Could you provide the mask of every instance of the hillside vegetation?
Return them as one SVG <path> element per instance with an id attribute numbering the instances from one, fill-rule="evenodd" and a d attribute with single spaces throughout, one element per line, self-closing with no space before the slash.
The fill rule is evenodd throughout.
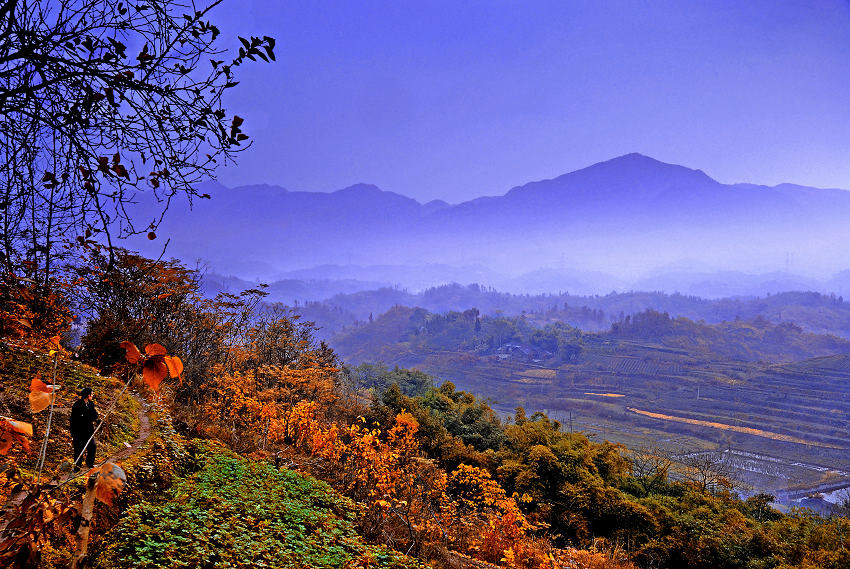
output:
<path id="1" fill-rule="evenodd" d="M 368 324 L 346 330 L 331 342 L 347 362 L 375 362 L 421 370 L 480 396 L 489 397 L 502 416 L 510 416 L 517 405 L 540 410 L 572 427 L 633 447 L 660 446 L 677 455 L 709 454 L 736 472 L 744 492 L 770 491 L 786 502 L 820 490 L 850 484 L 850 462 L 846 459 L 847 406 L 845 394 L 850 376 L 850 342 L 837 337 L 807 333 L 790 321 L 775 325 L 763 318 L 708 324 L 649 310 L 614 323 L 608 332 L 586 333 L 563 322 L 541 323 L 534 314 L 512 318 L 480 316 L 476 310 L 435 314 L 419 309 L 396 307 Z"/>
<path id="2" fill-rule="evenodd" d="M 99 567 L 140 568 L 224 566 L 229 567 L 332 568 L 362 566 L 399 569 L 420 567 L 418 563 L 380 547 L 366 545 L 355 531 L 356 505 L 315 479 L 287 469 L 279 469 L 266 462 L 250 461 L 232 454 L 225 449 L 200 443 L 193 449 L 198 471 L 175 482 L 164 496 L 151 496 L 130 508 L 117 526 L 107 537 L 98 561 Z"/>
<path id="3" fill-rule="evenodd" d="M 315 336 L 315 327 L 283 307 L 264 305 L 262 288 L 207 299 L 200 293 L 197 275 L 176 263 L 150 260 L 118 251 L 111 268 L 94 254 L 90 263 L 77 268 L 89 319 L 81 340 L 79 357 L 121 380 L 89 378 L 102 392 L 125 381 L 148 399 L 151 433 L 121 464 L 127 481 L 115 484 L 102 469 L 89 472 L 88 484 L 107 484 L 87 521 L 84 480 L 51 473 L 51 483 L 33 479 L 20 467 L 33 457 L 24 449 L 28 436 L 17 430 L 3 476 L 7 486 L 6 531 L 0 537 L 0 556 L 9 567 L 63 567 L 83 563 L 101 567 L 329 567 L 542 568 L 842 568 L 850 561 L 850 522 L 844 517 L 821 518 L 799 509 L 784 515 L 770 506 L 773 497 L 764 493 L 743 500 L 735 494 L 733 481 L 711 461 L 676 464 L 670 455 L 649 449 L 638 453 L 578 431 L 543 405 L 517 407 L 508 417 L 485 398 L 497 382 L 480 381 L 475 392 L 416 370 L 376 365 L 351 368 Z M 538 329 L 524 319 L 487 318 L 473 310 L 443 315 L 399 308 L 354 331 L 379 346 L 396 334 L 386 353 L 428 358 L 458 373 L 476 369 L 482 360 L 497 369 L 524 369 L 503 385 L 536 391 L 569 375 L 581 386 L 581 366 L 599 365 L 614 349 L 650 350 L 659 355 L 657 366 L 679 364 L 682 379 L 720 352 L 761 370 L 759 360 L 787 351 L 805 357 L 845 347 L 845 340 L 808 334 L 796 328 L 757 321 L 711 326 L 651 313 L 626 320 L 606 334 L 587 334 L 562 323 Z M 82 367 L 69 361 L 71 345 L 60 348 L 36 326 L 8 327 L 4 339 L 14 353 L 54 351 L 69 379 Z M 35 367 L 14 368 L 4 378 L 10 415 L 26 420 L 26 397 Z M 605 402 L 635 397 L 609 388 L 605 378 L 591 396 Z M 829 451 L 832 435 L 824 430 L 815 441 Z M 33 322 L 22 302 L 14 322 Z M 699 340 L 693 350 L 678 344 L 690 335 Z M 68 450 L 52 449 L 51 468 Z M 706 386 L 729 386 L 730 374 Z M 602 365 L 593 376 L 616 377 Z M 660 420 L 633 413 L 636 420 Z M 43 427 L 32 417 L 36 433 Z"/>

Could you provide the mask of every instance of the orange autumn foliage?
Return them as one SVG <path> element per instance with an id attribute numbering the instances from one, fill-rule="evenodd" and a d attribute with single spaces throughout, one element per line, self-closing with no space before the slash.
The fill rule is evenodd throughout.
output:
<path id="1" fill-rule="evenodd" d="M 637 566 L 625 559 L 621 559 L 620 556 L 610 553 L 604 553 L 592 550 L 583 550 L 568 548 L 563 550 L 557 550 L 552 552 L 551 557 L 554 567 L 566 569 L 637 569 Z"/>
<path id="2" fill-rule="evenodd" d="M 50 350 L 59 349 L 60 336 L 66 332 L 73 319 L 64 291 L 71 285 L 55 277 L 44 283 L 3 271 L 0 275 L 0 339 L 10 343 L 35 349 Z"/>
<path id="3" fill-rule="evenodd" d="M 29 400 L 33 413 L 37 413 L 48 407 L 55 396 L 53 387 L 46 384 L 40 380 L 40 375 L 37 374 L 33 379 L 30 386 Z"/>
<path id="4" fill-rule="evenodd" d="M 0 455 L 7 455 L 14 442 L 20 444 L 27 453 L 31 452 L 29 439 L 33 434 L 32 424 L 28 423 L 17 421 L 7 417 L 0 417 Z"/>
<path id="5" fill-rule="evenodd" d="M 371 427 L 361 420 L 346 428 L 333 423 L 328 427 L 317 418 L 318 405 L 314 402 L 300 402 L 292 412 L 293 441 L 301 450 L 324 459 L 329 463 L 324 475 L 339 489 L 362 504 L 364 508 L 360 522 L 365 535 L 419 555 L 435 547 L 449 548 L 492 563 L 501 563 L 506 567 L 538 567 L 534 563 L 542 560 L 540 548 L 524 545 L 532 528 L 515 503 L 485 469 L 463 465 L 449 475 L 430 460 L 421 458 L 417 434 L 419 425 L 411 413 L 398 413 L 392 426 L 387 432 Z M 525 552 L 521 563 L 505 563 L 512 550 Z"/>
<path id="6" fill-rule="evenodd" d="M 125 358 L 131 364 L 142 364 L 142 376 L 145 382 L 153 391 L 157 391 L 163 379 L 169 376 L 182 380 L 183 364 L 179 357 L 167 355 L 167 351 L 162 345 L 154 343 L 145 346 L 145 355 L 142 355 L 133 342 L 123 341 L 119 345 L 126 350 Z"/>
<path id="7" fill-rule="evenodd" d="M 291 444 L 297 439 L 295 417 L 298 412 L 299 401 L 323 401 L 326 405 L 336 397 L 333 388 L 333 368 L 313 367 L 302 369 L 287 367 L 264 366 L 254 370 L 239 371 L 232 373 L 222 372 L 216 376 L 209 388 L 211 396 L 206 398 L 202 409 L 207 418 L 206 431 L 229 441 L 234 448 L 249 452 L 270 444 Z"/>
<path id="8" fill-rule="evenodd" d="M 477 552 L 480 558 L 496 563 L 503 558 L 509 550 L 518 546 L 527 533 L 534 528 L 526 519 L 513 498 L 507 496 L 501 486 L 492 478 L 487 470 L 469 465 L 461 464 L 450 476 L 447 490 L 451 497 L 450 510 L 452 533 L 452 545 L 459 550 L 469 552 Z"/>

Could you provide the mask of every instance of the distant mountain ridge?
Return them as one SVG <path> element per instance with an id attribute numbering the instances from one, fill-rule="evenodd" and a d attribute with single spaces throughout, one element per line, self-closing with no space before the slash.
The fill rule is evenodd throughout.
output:
<path id="1" fill-rule="evenodd" d="M 185 259 L 206 258 L 217 272 L 270 279 L 290 271 L 321 265 L 479 265 L 493 271 L 517 275 L 545 268 L 599 271 L 629 280 L 688 258 L 718 270 L 754 272 L 788 271 L 834 273 L 850 266 L 850 223 L 850 192 L 793 185 L 721 184 L 700 170 L 665 163 L 635 152 L 553 178 L 511 188 L 504 195 L 479 198 L 454 205 L 436 200 L 423 205 L 414 199 L 367 184 L 356 184 L 331 193 L 291 191 L 277 186 L 257 185 L 230 189 L 213 182 L 202 189 L 213 197 L 196 203 L 192 213 L 168 217 L 158 234 L 171 238 L 171 253 Z"/>

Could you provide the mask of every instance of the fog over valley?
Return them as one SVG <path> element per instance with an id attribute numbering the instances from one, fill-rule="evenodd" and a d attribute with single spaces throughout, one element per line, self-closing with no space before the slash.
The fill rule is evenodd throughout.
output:
<path id="1" fill-rule="evenodd" d="M 802 289 L 843 294 L 848 287 L 850 223 L 850 191 L 783 184 L 771 187 L 749 183 L 721 184 L 700 170 L 664 163 L 640 154 L 629 154 L 548 180 L 527 183 L 494 197 L 483 197 L 453 205 L 437 201 L 425 203 L 363 183 L 330 193 L 291 191 L 275 186 L 246 186 L 229 189 L 213 182 L 201 188 L 212 199 L 195 201 L 190 214 L 187 204 L 176 200 L 159 233 L 171 239 L 165 254 L 191 262 L 202 259 L 211 271 L 252 280 L 308 279 L 361 281 L 418 290 L 445 283 L 478 283 L 514 293 L 569 292 L 592 294 L 631 290 L 654 290 L 712 297 L 759 294 Z M 148 243 L 141 239 L 128 243 L 151 255 L 161 255 L 162 240 Z M 148 205 L 137 206 L 142 217 Z"/>

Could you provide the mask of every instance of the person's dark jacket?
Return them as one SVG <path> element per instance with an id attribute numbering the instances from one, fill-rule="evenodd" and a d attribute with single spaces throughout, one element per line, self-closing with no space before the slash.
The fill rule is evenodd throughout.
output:
<path id="1" fill-rule="evenodd" d="M 70 420 L 70 431 L 73 438 L 78 439 L 87 439 L 91 437 L 94 431 L 95 425 L 99 417 L 93 401 L 88 401 L 84 399 L 80 398 L 72 405 Z"/>

